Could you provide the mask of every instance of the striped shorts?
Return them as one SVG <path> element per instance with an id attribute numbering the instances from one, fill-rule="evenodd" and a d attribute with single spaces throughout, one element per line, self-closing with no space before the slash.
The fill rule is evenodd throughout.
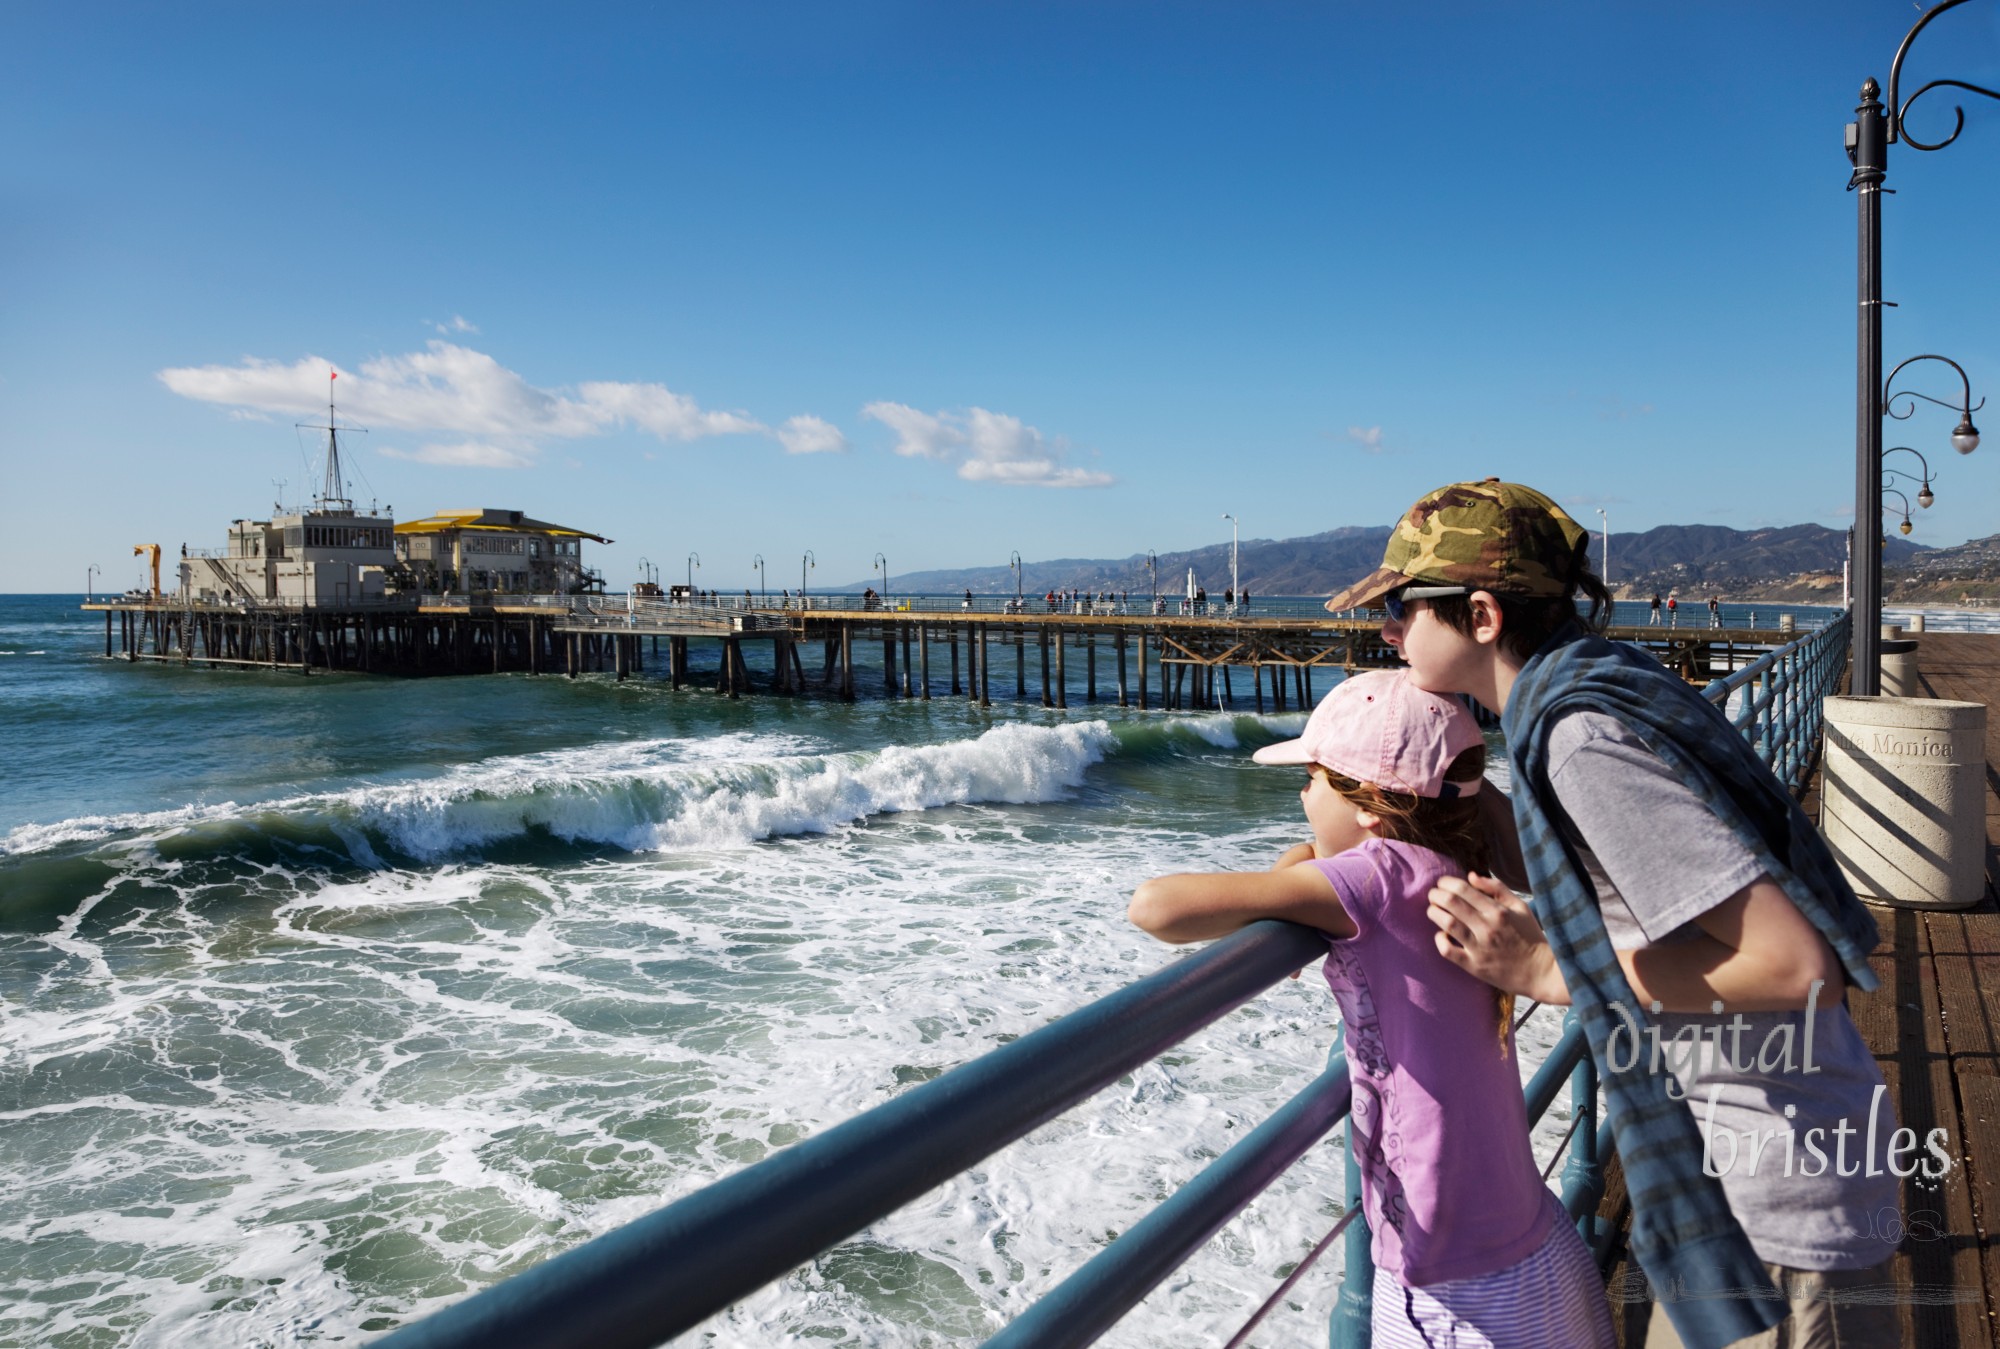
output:
<path id="1" fill-rule="evenodd" d="M 1514 1265 L 1491 1274 L 1419 1287 L 1406 1287 L 1393 1274 L 1377 1269 L 1373 1287 L 1373 1349 L 1612 1349 L 1616 1342 L 1603 1282 L 1579 1234 L 1566 1215 L 1558 1214 L 1543 1245 Z"/>

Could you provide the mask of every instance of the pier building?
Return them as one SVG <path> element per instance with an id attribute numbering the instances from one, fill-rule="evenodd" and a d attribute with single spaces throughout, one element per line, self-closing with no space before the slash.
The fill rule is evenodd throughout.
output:
<path id="1" fill-rule="evenodd" d="M 521 510 L 490 509 L 445 511 L 394 526 L 394 553 L 410 585 L 421 592 L 441 594 L 487 592 L 497 595 L 566 595 L 603 590 L 602 576 L 582 562 L 582 544 L 587 540 L 606 545 L 613 540 L 582 530 L 529 518 Z"/>
<path id="2" fill-rule="evenodd" d="M 224 551 L 188 550 L 180 563 L 181 595 L 202 602 L 265 601 L 306 608 L 338 608 L 353 604 L 379 604 L 387 597 L 397 558 L 392 546 L 393 517 L 387 513 L 357 512 L 350 501 L 321 499 L 313 508 L 274 515 L 268 519 L 239 519 L 231 523 Z"/>

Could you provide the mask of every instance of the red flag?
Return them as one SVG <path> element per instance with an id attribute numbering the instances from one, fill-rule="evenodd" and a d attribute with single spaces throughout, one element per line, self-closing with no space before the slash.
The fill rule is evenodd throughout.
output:
<path id="1" fill-rule="evenodd" d="M 338 375 L 336 371 L 330 371 L 330 381 L 337 380 Z"/>

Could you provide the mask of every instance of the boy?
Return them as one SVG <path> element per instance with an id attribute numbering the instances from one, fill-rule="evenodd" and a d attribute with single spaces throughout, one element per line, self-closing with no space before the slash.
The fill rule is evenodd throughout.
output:
<path id="1" fill-rule="evenodd" d="M 1501 716 L 1515 771 L 1514 803 L 1534 911 L 1492 877 L 1448 878 L 1432 891 L 1430 915 L 1446 958 L 1506 992 L 1576 1007 L 1592 1041 L 1635 1206 L 1633 1246 L 1667 1315 L 1652 1316 L 1648 1346 L 1895 1345 L 1898 1320 L 1885 1298 L 1898 1177 L 1886 1142 L 1897 1132 L 1881 1078 L 1839 995 L 1843 978 L 1873 988 L 1866 961 L 1876 930 L 1811 826 L 1733 728 L 1699 695 L 1645 652 L 1608 643 L 1591 631 L 1610 598 L 1586 564 L 1588 534 L 1540 492 L 1492 479 L 1443 487 L 1417 502 L 1393 533 L 1380 570 L 1329 600 L 1326 608 L 1387 607 L 1383 638 L 1400 652 L 1420 688 L 1470 695 Z M 1589 625 L 1577 617 L 1578 593 L 1593 601 Z"/>

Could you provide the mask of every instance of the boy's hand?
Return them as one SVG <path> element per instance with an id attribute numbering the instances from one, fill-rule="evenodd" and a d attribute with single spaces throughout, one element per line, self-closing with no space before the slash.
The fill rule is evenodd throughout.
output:
<path id="1" fill-rule="evenodd" d="M 1430 891 L 1427 915 L 1439 930 L 1436 940 L 1439 952 L 1454 964 L 1499 989 L 1551 1005 L 1567 1005 L 1570 999 L 1566 984 L 1533 912 L 1517 895 L 1493 877 L 1474 874 L 1465 878 L 1445 877 Z"/>

